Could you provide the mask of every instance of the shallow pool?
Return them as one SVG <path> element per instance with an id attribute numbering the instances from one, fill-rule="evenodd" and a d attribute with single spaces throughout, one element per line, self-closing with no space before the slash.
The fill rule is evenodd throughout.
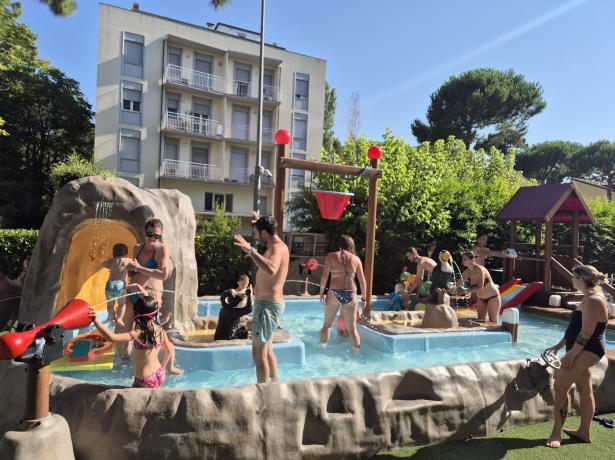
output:
<path id="1" fill-rule="evenodd" d="M 333 331 L 328 347 L 320 348 L 319 333 L 323 319 L 323 306 L 316 300 L 292 300 L 287 302 L 282 326 L 305 344 L 306 365 L 302 366 L 295 364 L 280 364 L 280 380 L 294 380 L 343 375 L 353 375 L 429 366 L 470 362 L 538 357 L 544 349 L 556 343 L 562 338 L 567 323 L 529 314 L 521 314 L 518 342 L 514 344 L 506 343 L 487 345 L 470 348 L 459 348 L 386 354 L 364 346 L 359 353 L 352 352 L 348 339 L 339 340 Z M 210 371 L 200 370 L 188 372 L 178 377 L 168 376 L 164 387 L 186 388 L 239 386 L 256 382 L 255 369 L 251 368 L 228 371 Z M 132 366 L 119 364 L 112 371 L 70 372 L 61 374 L 85 380 L 102 383 L 128 386 L 132 384 Z M 615 336 L 611 333 L 607 334 L 608 348 L 615 348 Z M 217 314 L 218 308 L 212 305 L 209 310 L 212 315 Z M 203 303 L 198 310 L 203 311 L 207 308 Z"/>

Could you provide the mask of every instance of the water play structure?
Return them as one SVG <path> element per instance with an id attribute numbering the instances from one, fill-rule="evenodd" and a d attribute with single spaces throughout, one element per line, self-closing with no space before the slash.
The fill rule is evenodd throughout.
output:
<path id="1" fill-rule="evenodd" d="M 543 283 L 542 290 L 536 291 L 533 297 L 538 305 L 547 305 L 550 294 L 560 295 L 564 304 L 577 302 L 580 298 L 572 287 L 572 268 L 582 263 L 579 257 L 582 251 L 579 243 L 580 225 L 595 225 L 596 221 L 582 195 L 574 183 L 546 184 L 534 186 L 521 187 L 498 214 L 497 220 L 510 222 L 510 240 L 506 245 L 519 253 L 517 258 L 504 259 L 504 281 L 520 277 L 526 284 L 538 281 Z M 535 233 L 535 243 L 530 244 L 517 241 L 517 223 L 530 221 L 534 223 Z M 569 225 L 571 230 L 571 244 L 553 244 L 553 229 L 555 224 Z M 615 288 L 605 283 L 603 288 L 615 296 Z"/>

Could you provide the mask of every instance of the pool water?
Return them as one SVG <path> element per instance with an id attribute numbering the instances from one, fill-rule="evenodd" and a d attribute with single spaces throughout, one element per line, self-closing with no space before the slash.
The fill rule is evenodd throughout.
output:
<path id="1" fill-rule="evenodd" d="M 504 343 L 465 348 L 440 349 L 425 351 L 412 351 L 394 354 L 383 353 L 366 346 L 362 347 L 358 353 L 352 350 L 348 339 L 339 340 L 334 330 L 327 348 L 320 347 L 319 335 L 323 320 L 323 306 L 316 300 L 288 301 L 281 326 L 305 344 L 306 364 L 302 366 L 297 364 L 280 364 L 280 380 L 285 381 L 344 375 L 354 375 L 440 365 L 448 365 L 470 362 L 519 359 L 538 357 L 544 349 L 557 343 L 563 336 L 566 326 L 565 322 L 548 319 L 535 315 L 521 313 L 518 340 L 516 344 Z M 255 370 L 251 368 L 216 372 L 202 370 L 190 371 L 181 376 L 168 376 L 164 386 L 177 388 L 230 387 L 256 383 Z M 119 363 L 112 370 L 68 372 L 62 374 L 83 380 L 114 385 L 130 386 L 132 382 L 132 365 Z M 611 332 L 607 336 L 607 348 L 615 348 L 615 336 Z M 209 314 L 216 315 L 218 308 L 212 305 Z M 177 365 L 182 366 L 181 360 Z"/>

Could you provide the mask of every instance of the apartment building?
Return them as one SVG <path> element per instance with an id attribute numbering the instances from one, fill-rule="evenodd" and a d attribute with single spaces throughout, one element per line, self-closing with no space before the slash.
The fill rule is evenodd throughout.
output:
<path id="1" fill-rule="evenodd" d="M 222 204 L 227 214 L 246 217 L 252 208 L 254 172 L 256 163 L 259 65 L 259 34 L 223 23 L 196 25 L 182 22 L 141 11 L 136 4 L 131 10 L 100 4 L 96 108 L 95 161 L 143 188 L 175 188 L 191 197 L 195 212 L 205 216 L 212 215 L 217 204 Z M 271 214 L 273 209 L 273 188 L 275 175 L 274 134 L 280 128 L 288 129 L 293 136 L 288 155 L 302 159 L 319 159 L 322 142 L 326 61 L 289 51 L 275 44 L 267 44 L 265 48 L 264 95 L 261 165 L 274 176 L 262 175 L 261 213 Z M 308 180 L 304 171 L 290 170 L 287 174 L 287 198 Z"/>

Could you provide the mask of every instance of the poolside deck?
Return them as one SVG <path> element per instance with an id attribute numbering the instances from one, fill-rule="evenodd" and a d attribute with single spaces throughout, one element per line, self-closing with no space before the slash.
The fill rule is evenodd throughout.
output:
<path id="1" fill-rule="evenodd" d="M 563 320 L 568 320 L 573 310 L 569 309 L 560 307 L 540 306 L 533 306 L 523 305 L 523 311 Z M 615 330 L 615 319 L 611 319 L 608 323 L 607 327 L 611 330 Z"/>

